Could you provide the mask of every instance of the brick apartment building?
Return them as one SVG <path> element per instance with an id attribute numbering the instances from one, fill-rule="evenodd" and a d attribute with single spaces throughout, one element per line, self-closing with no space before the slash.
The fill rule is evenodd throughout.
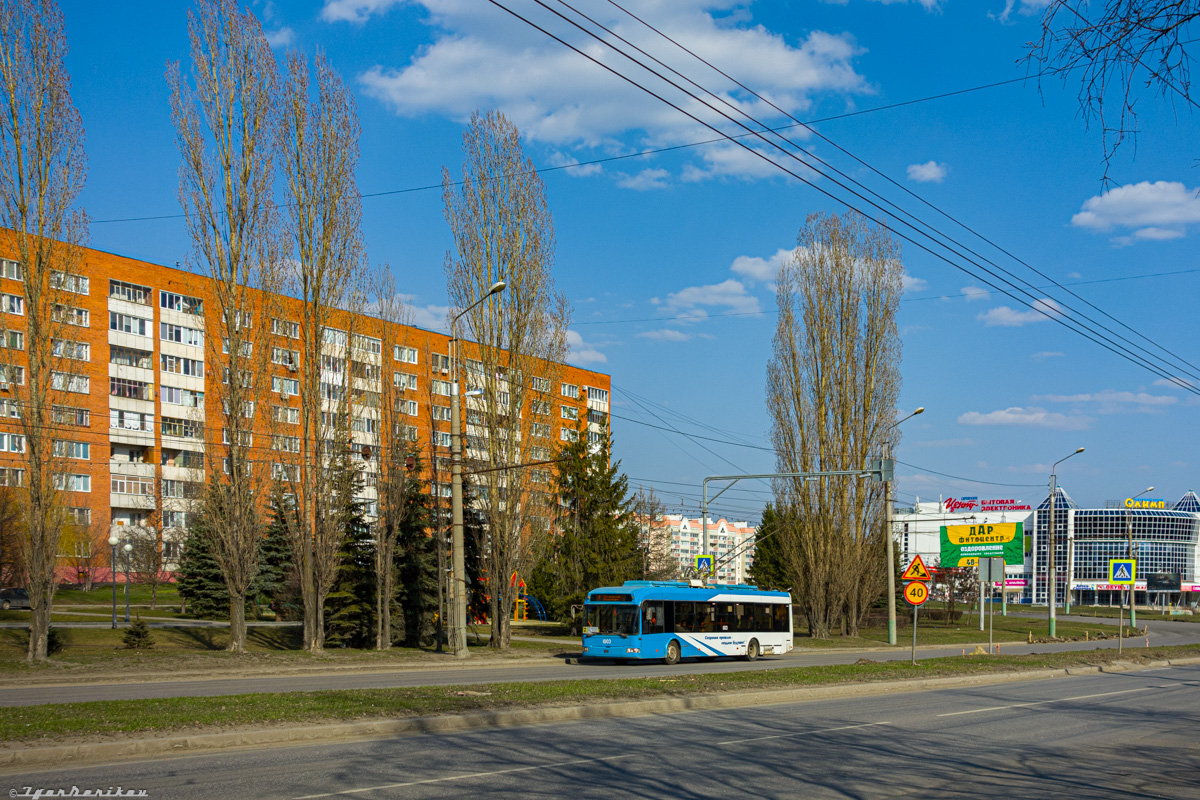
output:
<path id="1" fill-rule="evenodd" d="M 213 343 L 205 341 L 206 332 L 219 329 L 218 306 L 208 277 L 87 248 L 82 251 L 80 275 L 54 275 L 60 326 L 54 347 L 52 417 L 59 482 L 75 519 L 107 535 L 109 526 L 150 525 L 161 514 L 167 565 L 176 558 L 189 525 L 189 501 L 203 477 L 203 453 L 222 443 L 206 423 L 205 398 L 217 402 L 223 369 L 205 365 Z M 448 469 L 450 434 L 449 335 L 409 326 L 391 325 L 369 316 L 341 317 L 351 332 L 329 346 L 353 352 L 355 397 L 376 398 L 353 408 L 358 424 L 350 437 L 367 479 L 362 499 L 370 511 L 376 498 L 371 475 L 378 467 L 370 461 L 372 438 L 377 436 L 380 381 L 392 381 L 397 410 L 412 420 L 408 437 L 417 444 L 426 464 Z M 598 437 L 609 412 L 611 383 L 609 375 L 561 365 L 553 383 L 535 376 L 531 453 L 550 458 L 557 442 L 578 436 L 581 426 L 590 438 Z M 23 480 L 24 443 L 19 422 L 25 325 L 21 264 L 7 256 L 0 259 L 0 345 L 8 349 L 0 373 L 0 484 L 19 485 Z M 300 348 L 300 303 L 289 297 L 276 297 L 272 319 L 249 334 L 254 347 L 271 347 L 269 401 L 273 435 L 256 439 L 259 450 L 304 448 L 299 439 Z M 464 453 L 470 458 L 474 437 L 487 436 L 468 400 L 464 405 Z M 459 375 L 464 392 L 471 384 L 473 344 L 463 341 Z"/>

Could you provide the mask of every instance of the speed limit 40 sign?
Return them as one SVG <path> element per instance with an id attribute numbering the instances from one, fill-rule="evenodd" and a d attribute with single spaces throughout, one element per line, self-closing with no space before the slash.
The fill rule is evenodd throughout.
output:
<path id="1" fill-rule="evenodd" d="M 929 589 L 925 583 L 917 581 L 913 581 L 905 585 L 903 593 L 906 601 L 913 606 L 919 606 L 925 603 L 929 598 Z"/>

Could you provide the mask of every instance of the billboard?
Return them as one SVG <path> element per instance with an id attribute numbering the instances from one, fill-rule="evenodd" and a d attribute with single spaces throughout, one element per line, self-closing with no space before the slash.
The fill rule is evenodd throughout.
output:
<path id="1" fill-rule="evenodd" d="M 1022 565 L 1024 561 L 1024 535 L 1022 522 L 969 525 L 959 525 L 941 526 L 941 545 L 940 554 L 942 567 L 960 567 L 977 566 L 979 557 L 1003 557 L 1006 565 Z"/>

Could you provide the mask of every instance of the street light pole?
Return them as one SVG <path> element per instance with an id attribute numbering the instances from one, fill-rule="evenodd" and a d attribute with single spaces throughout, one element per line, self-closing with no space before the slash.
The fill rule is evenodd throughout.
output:
<path id="1" fill-rule="evenodd" d="M 506 282 L 499 280 L 491 286 L 486 294 L 454 316 L 451 323 L 451 472 L 452 506 L 452 585 L 451 589 L 453 649 L 456 658 L 466 658 L 469 654 L 466 639 L 467 596 L 465 569 L 463 521 L 461 408 L 457 366 L 458 354 L 457 321 L 464 315 L 493 295 L 497 294 L 506 288 Z"/>
<path id="2" fill-rule="evenodd" d="M 1056 522 L 1055 513 L 1057 482 L 1056 471 L 1058 464 L 1080 453 L 1084 452 L 1085 448 L 1081 447 L 1053 464 L 1050 479 L 1049 529 L 1048 550 L 1048 573 L 1047 577 L 1048 591 L 1048 633 L 1051 638 L 1056 637 L 1056 619 L 1057 585 L 1055 548 L 1056 540 Z M 1071 576 L 1068 575 L 1068 589 Z"/>
<path id="3" fill-rule="evenodd" d="M 885 485 L 885 518 L 887 574 L 888 641 L 889 645 L 895 646 L 897 642 L 896 603 L 895 597 L 896 587 L 893 518 L 893 480 L 886 480 Z M 905 417 L 893 424 L 893 428 L 910 418 L 923 413 L 925 409 L 922 405 Z M 891 459 L 891 449 L 889 444 L 885 458 Z"/>
<path id="4" fill-rule="evenodd" d="M 1134 554 L 1132 532 L 1132 518 L 1130 506 L 1126 505 L 1126 512 L 1127 546 L 1127 558 L 1134 559 Z M 1130 628 L 1136 627 L 1135 595 L 1136 587 L 1136 581 L 1130 585 L 1128 593 Z M 1129 499 L 1136 499 L 1153 491 L 1155 487 L 1151 486 Z M 1136 580 L 1136 568 L 1134 577 Z"/>
<path id="5" fill-rule="evenodd" d="M 131 543 L 126 542 L 123 547 L 126 562 L 125 567 L 125 600 L 126 602 L 125 619 L 126 624 L 130 622 L 130 558 L 133 547 Z"/>
<path id="6" fill-rule="evenodd" d="M 119 543 L 119 538 L 115 534 L 111 534 L 108 540 L 111 549 L 110 570 L 110 581 L 112 585 L 112 629 L 117 629 L 116 590 L 115 576 L 116 574 L 116 547 Z"/>

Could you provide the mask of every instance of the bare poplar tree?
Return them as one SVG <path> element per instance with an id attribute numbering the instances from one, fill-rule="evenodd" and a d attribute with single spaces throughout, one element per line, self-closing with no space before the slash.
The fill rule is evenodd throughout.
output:
<path id="1" fill-rule="evenodd" d="M 895 318 L 901 291 L 902 266 L 898 244 L 880 227 L 853 212 L 843 216 L 811 214 L 799 234 L 797 249 L 779 271 L 777 300 L 779 315 L 767 377 L 767 400 L 778 467 L 781 472 L 860 469 L 895 441 L 895 407 L 900 387 L 900 344 Z M 825 639 L 835 626 L 854 636 L 872 600 L 881 592 L 885 576 L 882 484 L 847 475 L 810 482 L 782 479 L 776 483 L 776 508 L 791 515 L 796 524 L 779 533 L 799 604 L 807 615 L 812 635 Z"/>
<path id="2" fill-rule="evenodd" d="M 448 396 L 445 404 L 439 404 L 436 399 L 439 395 L 434 392 L 434 380 L 441 380 L 441 375 L 435 371 L 431 362 L 427 367 L 422 395 L 424 399 L 429 447 L 428 465 L 430 502 L 430 533 L 435 538 L 438 576 L 438 620 L 436 632 L 436 647 L 440 653 L 446 641 L 446 622 L 449 612 L 449 566 L 452 555 L 449 548 L 452 521 L 450 504 L 446 495 L 450 488 L 449 447 L 440 445 L 438 423 L 444 421 L 442 415 L 449 416 Z M 417 440 L 416 427 L 411 426 L 413 440 Z"/>
<path id="3" fill-rule="evenodd" d="M 61 332 L 67 322 L 83 322 L 66 298 L 84 287 L 77 271 L 86 234 L 86 215 L 74 205 L 86 177 L 83 124 L 70 96 L 70 82 L 64 61 L 68 49 L 63 18 L 54 0 L 0 0 L 0 93 L 4 94 L 0 125 L 0 226 L 11 231 L 7 238 L 23 280 L 23 296 L 6 302 L 26 319 L 24 331 L 10 331 L 4 322 L 3 379 L 16 403 L 25 450 L 23 484 L 19 489 L 25 535 L 18 537 L 31 603 L 28 660 L 45 660 L 59 542 L 67 522 L 65 496 L 78 488 L 63 471 L 54 447 L 52 407 L 66 391 L 86 385 L 86 377 L 73 373 L 62 361 Z"/>
<path id="4" fill-rule="evenodd" d="M 188 13 L 192 64 L 190 82 L 176 61 L 168 66 L 172 111 L 181 157 L 179 196 L 192 242 L 191 262 L 210 277 L 217 309 L 206 316 L 206 354 L 219 402 L 207 404 L 205 438 L 207 480 L 199 509 L 213 544 L 213 555 L 222 572 L 230 598 L 230 651 L 245 651 L 245 599 L 258 570 L 258 557 L 265 530 L 264 506 L 271 483 L 270 459 L 254 457 L 267 445 L 262 434 L 256 451 L 255 427 L 269 435 L 271 417 L 266 407 L 270 388 L 268 332 L 279 282 L 280 254 L 278 227 L 272 200 L 273 161 L 277 132 L 277 74 L 274 58 L 257 19 L 232 0 L 198 0 L 197 9 Z"/>
<path id="5" fill-rule="evenodd" d="M 550 536 L 551 500 L 547 492 L 533 489 L 531 470 L 520 465 L 532 460 L 531 448 L 540 446 L 532 428 L 534 401 L 547 402 L 561 375 L 558 366 L 567 354 L 566 336 L 570 307 L 553 282 L 554 233 L 543 185 L 531 161 L 524 156 L 517 128 L 499 112 L 474 113 L 464 136 L 463 182 L 455 187 L 447 170 L 443 170 L 445 215 L 456 244 L 445 265 L 450 303 L 464 310 L 485 295 L 498 279 L 507 282 L 507 290 L 479 305 L 460 320 L 461 333 L 476 341 L 481 369 L 475 386 L 484 390 L 483 398 L 464 405 L 481 413 L 481 445 L 489 471 L 482 502 L 488 535 L 487 557 L 492 627 L 490 646 L 506 650 L 510 641 L 511 615 L 518 591 L 510 576 L 528 576 Z"/>
<path id="6" fill-rule="evenodd" d="M 678 577 L 679 565 L 671 553 L 672 537 L 669 528 L 662 520 L 666 510 L 664 503 L 653 490 L 639 487 L 632 500 L 632 507 L 639 529 L 639 546 L 643 555 L 643 578 L 650 580 L 672 580 Z"/>
<path id="7" fill-rule="evenodd" d="M 1079 88 L 1078 99 L 1085 118 L 1097 120 L 1103 137 L 1106 167 L 1123 141 L 1137 131 L 1136 103 L 1142 89 L 1159 94 L 1167 101 L 1182 106 L 1198 107 L 1190 88 L 1190 71 L 1194 57 L 1188 47 L 1196 42 L 1197 24 L 1200 19 L 1200 1 L 1191 0 L 1049 0 L 1043 13 L 1039 39 L 1029 43 L 1028 61 L 1067 80 L 1078 71 Z"/>
<path id="8" fill-rule="evenodd" d="M 346 465 L 350 440 L 352 332 L 333 324 L 335 318 L 348 319 L 344 313 L 356 299 L 364 265 L 360 200 L 355 180 L 360 129 L 352 96 L 322 53 L 315 56 L 315 88 L 306 58 L 294 52 L 288 54 L 280 151 L 288 192 L 288 235 L 293 257 L 289 285 L 300 304 L 300 413 L 301 451 L 296 468 L 286 475 L 294 501 L 284 514 L 299 573 L 304 612 L 304 647 L 319 652 L 324 646 L 324 602 L 335 580 L 346 535 L 347 508 L 333 507 L 336 498 L 334 465 Z"/>

